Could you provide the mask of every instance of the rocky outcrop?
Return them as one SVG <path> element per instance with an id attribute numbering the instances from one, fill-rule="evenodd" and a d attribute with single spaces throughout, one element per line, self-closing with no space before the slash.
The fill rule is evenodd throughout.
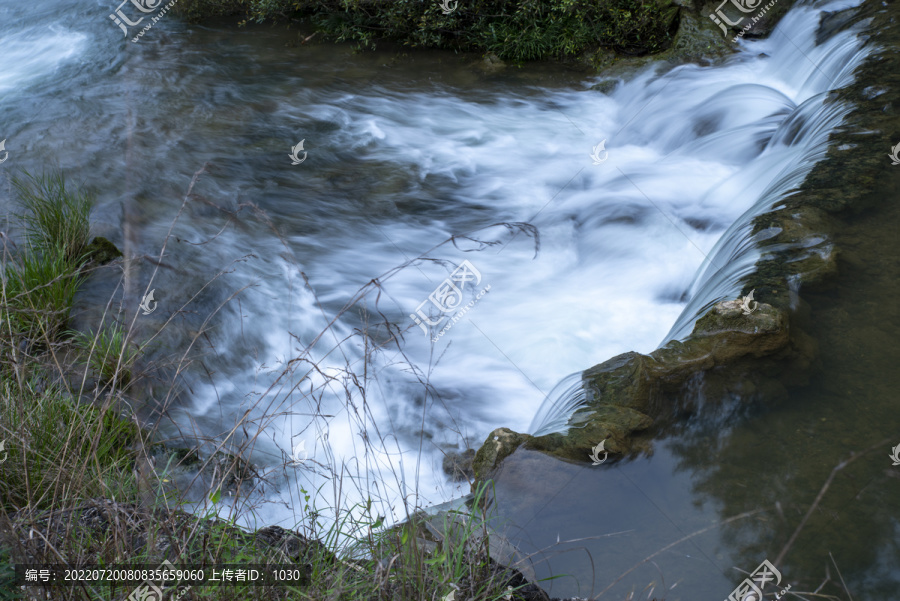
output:
<path id="1" fill-rule="evenodd" d="M 708 401 L 736 393 L 748 401 L 764 393 L 767 397 L 785 386 L 784 380 L 794 384 L 794 375 L 806 373 L 814 355 L 814 345 L 801 331 L 792 335 L 787 312 L 767 304 L 743 303 L 739 300 L 721 302 L 697 322 L 691 335 L 683 341 L 673 341 L 648 355 L 631 352 L 620 355 L 583 372 L 582 380 L 587 396 L 586 404 L 570 418 L 568 434 L 552 434 L 536 437 L 501 428 L 491 433 L 476 455 L 474 466 L 477 481 L 483 481 L 508 456 L 521 446 L 573 461 L 588 461 L 592 448 L 605 440 L 605 449 L 612 458 L 648 449 L 652 434 L 675 417 L 695 410 L 696 398 L 701 395 Z M 695 394 L 702 378 L 703 395 Z"/>

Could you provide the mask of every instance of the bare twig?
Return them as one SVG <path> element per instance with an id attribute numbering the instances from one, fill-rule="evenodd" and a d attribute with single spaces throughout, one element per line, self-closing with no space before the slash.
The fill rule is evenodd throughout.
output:
<path id="1" fill-rule="evenodd" d="M 832 471 L 807 512 L 801 522 L 777 557 L 774 562 L 775 565 L 780 565 L 782 561 L 796 540 L 809 518 L 824 496 L 838 472 L 861 456 L 871 451 L 884 446 L 890 442 L 888 438 L 873 445 L 860 453 L 851 454 L 850 458 L 838 464 Z"/>
<path id="2" fill-rule="evenodd" d="M 664 552 L 677 545 L 696 536 L 738 520 L 747 518 L 767 510 L 761 509 L 743 513 L 707 527 L 685 536 L 661 549 L 647 557 L 622 574 L 592 599 L 597 599 L 607 592 L 627 575 L 645 563 Z"/>
<path id="3" fill-rule="evenodd" d="M 829 550 L 829 555 L 838 573 L 840 579 L 845 591 L 850 599 L 850 601 L 854 601 L 851 594 L 843 578 L 839 568 L 836 563 L 831 552 Z"/>

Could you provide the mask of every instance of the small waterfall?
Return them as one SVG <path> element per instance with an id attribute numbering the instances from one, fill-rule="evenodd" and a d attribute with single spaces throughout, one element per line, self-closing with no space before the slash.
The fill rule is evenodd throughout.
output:
<path id="1" fill-rule="evenodd" d="M 554 433 L 567 433 L 570 418 L 579 408 L 583 407 L 587 399 L 586 392 L 582 383 L 582 372 L 575 372 L 562 379 L 551 391 L 535 415 L 527 431 L 530 435 L 539 436 Z"/>
<path id="2" fill-rule="evenodd" d="M 740 113 L 747 119 L 748 102 L 755 111 L 768 107 L 756 116 L 756 129 L 747 124 L 744 138 L 734 136 L 734 130 L 699 138 L 678 147 L 660 162 L 665 163 L 670 157 L 690 153 L 696 156 L 725 156 L 741 147 L 761 146 L 762 150 L 737 172 L 707 192 L 700 201 L 701 205 L 716 206 L 730 194 L 737 203 L 742 195 L 756 194 L 756 198 L 719 238 L 697 271 L 687 291 L 688 302 L 660 345 L 689 336 L 697 319 L 719 302 L 737 297 L 745 280 L 762 256 L 759 243 L 778 234 L 778 230 L 763 230 L 751 236 L 752 222 L 758 216 L 775 209 L 797 189 L 816 163 L 824 157 L 828 148 L 828 137 L 850 111 L 850 107 L 825 102 L 829 90 L 841 88 L 852 82 L 854 71 L 866 56 L 854 33 L 847 32 L 821 44 L 815 41 L 816 21 L 807 18 L 804 22 L 799 8 L 784 18 L 777 28 L 803 28 L 802 56 L 818 64 L 817 68 L 800 68 L 787 77 L 797 88 L 796 105 L 787 97 L 758 85 L 740 85 L 720 94 L 716 100 L 724 106 L 706 107 L 698 120 L 715 121 L 715 109 L 730 120 Z M 571 417 L 589 400 L 579 373 L 568 376 L 556 386 L 538 410 L 529 430 L 533 434 L 564 433 L 573 425 Z M 775 61 L 774 69 L 787 74 L 799 58 L 795 52 L 783 52 Z M 770 52 L 780 50 L 774 33 L 769 39 L 758 42 L 745 42 L 745 46 L 760 45 L 762 50 Z M 799 242 L 803 247 L 818 244 L 821 240 Z M 678 136 L 668 139 L 666 144 L 675 144 Z"/>
<path id="3" fill-rule="evenodd" d="M 740 292 L 744 278 L 752 273 L 755 265 L 761 257 L 758 243 L 776 235 L 777 231 L 763 230 L 754 236 L 750 235 L 753 219 L 775 208 L 797 188 L 818 160 L 824 157 L 828 147 L 827 140 L 831 131 L 838 126 L 849 111 L 849 107 L 823 104 L 826 92 L 822 92 L 801 105 L 781 125 L 766 146 L 773 154 L 787 159 L 784 165 L 757 201 L 725 231 L 703 263 L 689 289 L 690 300 L 673 326 L 661 343 L 684 338 L 690 333 L 696 320 L 719 302 L 737 297 Z"/>

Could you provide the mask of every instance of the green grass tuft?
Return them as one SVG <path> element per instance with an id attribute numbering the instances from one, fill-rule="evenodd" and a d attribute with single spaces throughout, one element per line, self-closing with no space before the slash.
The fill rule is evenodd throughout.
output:
<path id="1" fill-rule="evenodd" d="M 39 253 L 27 253 L 16 261 L 9 261 L 5 266 L 3 292 L 8 320 L 2 327 L 15 338 L 54 340 L 64 331 L 75 294 L 83 279 L 73 268 L 65 249 L 60 246 L 52 246 Z"/>
<path id="2" fill-rule="evenodd" d="M 52 507 L 57 496 L 69 496 L 76 492 L 78 497 L 109 496 L 108 482 L 125 481 L 130 477 L 134 454 L 125 449 L 133 443 L 138 433 L 136 425 L 120 419 L 111 409 L 100 410 L 92 406 L 75 402 L 62 390 L 33 381 L 22 386 L 7 379 L 0 379 L 0 422 L 7 460 L 0 464 L 0 504 L 8 512 L 26 506 L 32 509 Z"/>
<path id="3" fill-rule="evenodd" d="M 59 172 L 43 173 L 39 175 L 32 175 L 25 171 L 25 177 L 12 177 L 12 183 L 17 192 L 24 212 L 22 220 L 25 227 L 26 237 L 33 248 L 39 252 L 46 252 L 58 247 L 62 248 L 66 259 L 74 265 L 80 262 L 89 240 L 90 226 L 89 219 L 93 198 L 83 190 L 74 191 L 67 189 L 64 176 Z"/>
<path id="4" fill-rule="evenodd" d="M 117 324 L 95 333 L 75 333 L 74 340 L 76 346 L 85 356 L 88 364 L 97 376 L 101 383 L 108 384 L 115 381 L 122 386 L 129 384 L 132 377 L 132 368 L 141 350 L 133 343 L 127 344 L 127 331 Z"/>

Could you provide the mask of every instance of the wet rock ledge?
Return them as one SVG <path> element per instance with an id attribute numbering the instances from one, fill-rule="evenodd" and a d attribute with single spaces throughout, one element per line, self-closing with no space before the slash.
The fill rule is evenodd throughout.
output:
<path id="1" fill-rule="evenodd" d="M 625 353 L 589 369 L 581 374 L 588 405 L 573 415 L 567 435 L 555 434 L 535 437 L 500 428 L 490 434 L 475 456 L 475 484 L 491 478 L 502 461 L 518 448 L 537 450 L 565 460 L 587 462 L 592 448 L 603 440 L 611 462 L 630 454 L 650 453 L 652 439 L 700 410 L 699 404 L 721 407 L 724 401 L 774 403 L 786 401 L 790 387 L 803 385 L 816 367 L 817 342 L 802 330 L 811 322 L 813 310 L 799 292 L 819 294 L 833 286 L 843 267 L 859 268 L 849 257 L 842 262 L 842 251 L 836 242 L 837 234 L 860 213 L 873 210 L 887 198 L 876 190 L 890 164 L 885 157 L 893 145 L 898 119 L 896 95 L 900 87 L 900 27 L 900 6 L 868 0 L 860 6 L 823 15 L 817 34 L 822 40 L 860 22 L 868 22 L 863 43 L 877 47 L 855 72 L 855 82 L 827 94 L 825 105 L 841 103 L 850 109 L 841 126 L 829 136 L 827 156 L 816 164 L 804 181 L 773 208 L 753 219 L 751 237 L 765 230 L 775 234 L 757 243 L 762 257 L 743 282 L 743 296 L 755 289 L 756 298 L 764 300 L 750 316 L 737 309 L 739 301 L 723 301 L 698 320 L 692 333 L 682 342 L 673 341 L 650 354 Z"/>
<path id="2" fill-rule="evenodd" d="M 602 441 L 611 459 L 650 450 L 650 441 L 658 430 L 672 420 L 684 417 L 697 410 L 697 398 L 722 398 L 732 395 L 748 401 L 784 397 L 788 385 L 802 383 L 814 356 L 814 342 L 799 330 L 792 331 L 786 311 L 767 304 L 750 305 L 755 309 L 747 315 L 740 301 L 726 301 L 718 304 L 697 322 L 691 335 L 683 341 L 672 341 L 648 355 L 630 352 L 612 358 L 583 372 L 582 380 L 587 396 L 587 403 L 571 417 L 568 434 L 552 434 L 536 437 L 502 428 L 493 431 L 475 457 L 474 467 L 477 482 L 485 480 L 504 458 L 523 445 L 526 449 L 542 451 L 565 460 L 588 461 L 591 449 Z"/>

